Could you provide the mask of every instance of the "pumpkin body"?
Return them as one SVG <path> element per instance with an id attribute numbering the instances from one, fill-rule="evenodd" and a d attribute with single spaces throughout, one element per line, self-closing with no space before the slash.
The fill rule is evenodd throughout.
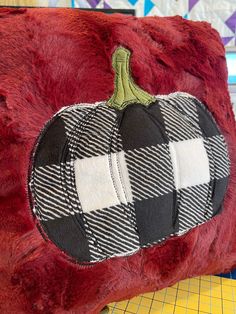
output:
<path id="1" fill-rule="evenodd" d="M 33 165 L 30 183 L 33 199 L 33 209 L 48 237 L 60 248 L 79 262 L 96 262 L 110 257 L 129 255 L 140 249 L 161 242 L 171 236 L 178 236 L 205 222 L 221 211 L 229 173 L 229 162 L 227 148 L 223 137 L 213 118 L 201 102 L 187 93 L 174 93 L 167 96 L 157 97 L 147 107 L 135 102 L 121 110 L 108 107 L 106 102 L 95 103 L 94 105 L 82 104 L 66 107 L 59 111 L 46 125 L 38 140 L 33 157 Z"/>

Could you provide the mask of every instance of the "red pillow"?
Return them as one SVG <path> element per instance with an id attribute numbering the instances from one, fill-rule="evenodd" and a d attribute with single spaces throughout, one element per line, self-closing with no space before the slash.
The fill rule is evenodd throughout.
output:
<path id="1" fill-rule="evenodd" d="M 223 47 L 218 34 L 208 23 L 188 21 L 179 17 L 160 18 L 150 17 L 140 19 L 119 15 L 108 15 L 69 9 L 8 9 L 2 8 L 0 12 L 0 163 L 1 184 L 0 191 L 1 200 L 0 251 L 1 282 L 0 301 L 2 313 L 68 313 L 72 311 L 80 314 L 97 313 L 107 303 L 131 297 L 140 293 L 161 289 L 187 277 L 228 271 L 236 266 L 236 236 L 235 151 L 236 135 L 235 122 L 227 88 L 227 73 Z M 224 203 L 224 211 L 208 222 L 180 237 L 173 238 L 149 248 L 142 249 L 132 256 L 113 258 L 91 266 L 82 266 L 75 263 L 49 241 L 40 234 L 30 210 L 27 189 L 27 173 L 30 161 L 30 152 L 42 127 L 61 107 L 78 103 L 92 103 L 109 99 L 113 92 L 113 73 L 111 63 L 111 54 L 119 44 L 129 48 L 133 53 L 131 67 L 134 78 L 138 85 L 153 95 L 166 94 L 177 91 L 190 93 L 205 103 L 217 122 L 228 144 L 231 164 L 229 184 Z"/>

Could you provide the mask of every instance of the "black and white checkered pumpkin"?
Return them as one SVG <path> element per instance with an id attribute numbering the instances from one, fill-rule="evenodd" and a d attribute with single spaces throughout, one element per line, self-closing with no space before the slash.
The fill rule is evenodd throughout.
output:
<path id="1" fill-rule="evenodd" d="M 147 106 L 133 101 L 126 104 L 121 110 L 110 106 L 105 102 L 90 104 L 79 104 L 63 108 L 47 123 L 37 141 L 33 154 L 30 179 L 30 188 L 34 213 L 47 236 L 60 248 L 79 262 L 93 262 L 116 256 L 130 255 L 141 248 L 156 244 L 171 236 L 178 236 L 205 222 L 221 211 L 229 174 L 229 159 L 225 141 L 212 116 L 201 102 L 190 94 L 177 92 L 166 96 L 152 97 Z"/>

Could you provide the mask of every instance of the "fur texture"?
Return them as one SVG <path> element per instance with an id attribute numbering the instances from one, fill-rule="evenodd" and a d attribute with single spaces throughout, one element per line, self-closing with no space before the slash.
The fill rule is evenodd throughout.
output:
<path id="1" fill-rule="evenodd" d="M 5 8 L 0 10 L 0 172 L 1 179 L 0 192 L 0 312 L 4 314 L 38 313 L 51 314 L 71 313 L 86 314 L 98 313 L 105 304 L 134 296 L 138 294 L 163 288 L 187 277 L 224 272 L 236 267 L 236 167 L 236 135 L 235 122 L 227 88 L 227 73 L 223 47 L 218 34 L 208 23 L 188 21 L 177 16 L 164 18 L 154 17 L 140 18 L 92 13 L 70 9 L 9 9 Z M 160 245 L 147 249 L 143 249 L 133 256 L 122 258 L 115 258 L 90 267 L 81 267 L 71 262 L 52 244 L 44 240 L 37 229 L 29 207 L 27 196 L 27 175 L 30 153 L 37 135 L 45 122 L 63 106 L 76 103 L 101 101 L 109 98 L 113 92 L 113 73 L 111 63 L 111 54 L 118 45 L 122 45 L 133 51 L 131 67 L 136 82 L 151 94 L 165 94 L 176 91 L 185 91 L 191 93 L 207 104 L 225 135 L 230 150 L 231 168 L 231 176 L 222 214 L 181 237 L 171 239 Z"/>

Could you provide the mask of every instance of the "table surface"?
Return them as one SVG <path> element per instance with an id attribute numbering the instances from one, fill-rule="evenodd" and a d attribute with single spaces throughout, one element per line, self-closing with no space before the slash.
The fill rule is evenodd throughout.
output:
<path id="1" fill-rule="evenodd" d="M 232 276 L 228 275 L 225 277 L 232 277 L 230 278 L 226 278 L 218 276 L 203 276 L 182 281 L 171 287 L 152 293 L 147 293 L 126 301 L 109 304 L 109 314 L 137 313 L 140 314 L 218 314 L 236 314 L 236 277 L 234 280 Z"/>

